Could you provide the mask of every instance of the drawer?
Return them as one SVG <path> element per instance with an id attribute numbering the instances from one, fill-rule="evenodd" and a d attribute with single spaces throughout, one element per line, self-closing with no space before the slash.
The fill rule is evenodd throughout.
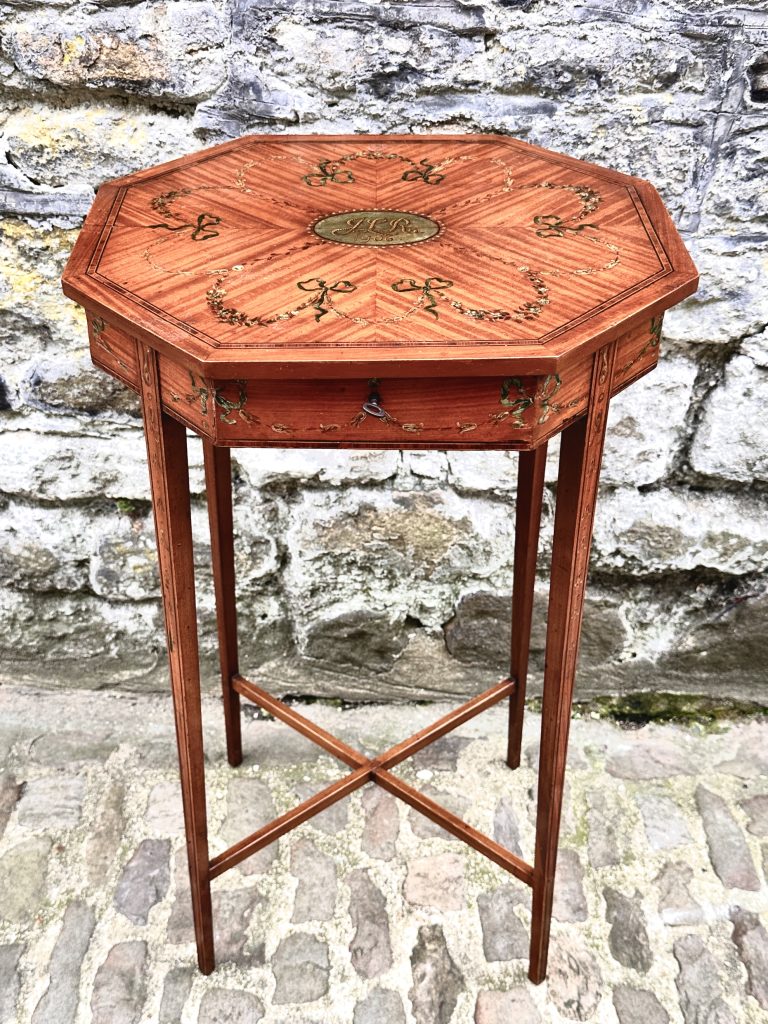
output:
<path id="1" fill-rule="evenodd" d="M 219 444 L 237 446 L 401 448 L 531 448 L 586 411 L 592 360 L 588 358 L 559 374 L 523 377 L 519 376 L 318 380 L 289 379 L 213 381 L 161 354 L 158 359 L 163 408 L 200 434 Z M 138 349 L 135 340 L 96 317 L 89 321 L 93 361 L 138 391 Z M 619 338 L 614 391 L 619 390 L 656 365 L 661 322 L 651 321 Z"/>

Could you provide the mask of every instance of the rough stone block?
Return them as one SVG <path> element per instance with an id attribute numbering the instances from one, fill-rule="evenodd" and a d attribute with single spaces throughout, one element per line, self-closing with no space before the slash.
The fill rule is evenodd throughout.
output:
<path id="1" fill-rule="evenodd" d="M 664 358 L 654 371 L 624 391 L 613 400 L 610 407 L 603 463 L 600 480 L 602 485 L 625 486 L 630 483 L 637 487 L 656 483 L 668 476 L 676 455 L 686 438 L 686 424 L 697 372 L 696 363 L 684 358 Z"/>
<path id="2" fill-rule="evenodd" d="M 160 595 L 160 581 L 154 527 L 150 518 L 131 516 L 119 516 L 106 521 L 90 543 L 92 553 L 89 566 L 89 581 L 91 589 L 97 596 L 111 600 L 136 600 L 157 599 Z"/>
<path id="3" fill-rule="evenodd" d="M 79 1001 L 79 986 L 82 963 L 90 942 L 96 924 L 94 910 L 85 902 L 77 900 L 70 903 L 65 912 L 61 930 L 51 956 L 48 988 L 36 1005 L 32 1018 L 32 1024 L 73 1024 L 77 1013 Z"/>
<path id="4" fill-rule="evenodd" d="M 613 1002 L 620 1024 L 669 1024 L 669 1015 L 652 991 L 634 988 L 629 985 L 619 985 L 613 991 Z"/>
<path id="5" fill-rule="evenodd" d="M 87 353 L 73 354 L 60 358 L 42 358 L 33 363 L 21 385 L 20 394 L 28 405 L 44 413 L 57 412 L 92 415 L 97 414 L 106 414 L 117 419 L 121 413 L 135 418 L 140 415 L 140 404 L 138 396 L 129 388 L 94 365 Z"/>
<path id="6" fill-rule="evenodd" d="M 601 1001 L 604 992 L 601 972 L 595 956 L 585 944 L 572 936 L 560 935 L 550 954 L 548 973 L 548 993 L 556 1009 L 568 1020 L 587 1021 L 593 1017 Z"/>
<path id="7" fill-rule="evenodd" d="M 441 827 L 414 808 L 409 808 L 408 817 L 411 829 L 416 836 L 423 839 L 436 837 L 446 840 L 458 841 Z M 469 805 L 468 799 L 459 794 L 440 791 L 428 784 L 420 788 L 423 793 L 460 818 L 464 819 Z"/>
<path id="8" fill-rule="evenodd" d="M 214 945 L 218 963 L 233 963 L 248 967 L 262 966 L 264 962 L 264 941 L 249 942 L 249 927 L 255 907 L 263 900 L 257 889 L 251 888 L 216 890 L 212 893 L 212 913 L 214 925 Z M 175 896 L 166 930 L 167 941 L 174 944 L 194 944 L 195 939 L 191 895 L 189 885 L 188 863 L 185 849 L 178 849 L 174 861 Z"/>
<path id="9" fill-rule="evenodd" d="M 685 744 L 683 735 L 678 738 L 671 736 L 651 736 L 642 734 L 619 744 L 610 754 L 606 762 L 607 770 L 614 776 L 626 779 L 647 780 L 667 778 L 679 775 L 695 774 L 698 764 L 697 752 L 691 743 Z"/>
<path id="10" fill-rule="evenodd" d="M 193 979 L 191 967 L 175 967 L 168 971 L 164 979 L 162 996 L 159 1013 L 158 1024 L 178 1024 L 181 1018 L 185 1004 L 190 992 Z"/>
<path id="11" fill-rule="evenodd" d="M 508 664 L 511 636 L 511 596 L 485 591 L 464 594 L 456 607 L 455 615 L 445 624 L 444 632 L 447 649 L 452 656 L 465 663 L 486 665 L 499 669 Z"/>
<path id="12" fill-rule="evenodd" d="M 507 850 L 519 857 L 523 856 L 520 841 L 520 828 L 516 811 L 516 802 L 512 797 L 504 796 L 498 802 L 495 809 L 493 824 L 493 838 Z"/>
<path id="13" fill-rule="evenodd" d="M 346 827 L 349 814 L 349 800 L 340 800 L 325 810 L 315 815 L 309 820 L 308 825 L 328 835 L 335 835 Z M 297 785 L 295 790 L 298 801 L 303 801 L 314 795 L 318 787 L 308 782 L 302 782 Z"/>
<path id="14" fill-rule="evenodd" d="M 392 955 L 386 901 L 384 895 L 371 879 L 367 869 L 356 869 L 345 879 L 350 891 L 349 913 L 355 932 L 349 947 L 353 967 L 362 978 L 373 978 L 387 971 L 392 966 Z"/>
<path id="15" fill-rule="evenodd" d="M 43 102 L 32 102 L 18 107 L 5 121 L 5 137 L 8 153 L 18 171 L 28 180 L 52 188 L 71 187 L 73 182 L 81 182 L 92 190 L 104 181 L 183 155 L 197 148 L 197 142 L 191 132 L 189 118 L 183 114 L 173 115 L 154 110 L 101 103 L 75 104 L 64 108 Z M 110 379 L 101 373 L 102 390 L 107 390 Z"/>
<path id="16" fill-rule="evenodd" d="M 115 890 L 114 903 L 119 911 L 135 924 L 145 925 L 152 907 L 166 896 L 170 881 L 170 840 L 144 839 L 124 868 Z"/>
<path id="17" fill-rule="evenodd" d="M 380 1024 L 385 1021 L 389 1024 L 405 1024 L 405 1014 L 401 997 L 397 992 L 389 989 L 375 988 L 365 998 L 356 1004 L 354 1011 L 353 1024 Z"/>
<path id="18" fill-rule="evenodd" d="M 647 838 L 651 848 L 658 850 L 669 849 L 691 842 L 692 837 L 680 809 L 672 799 L 659 793 L 645 791 L 636 794 L 636 800 L 640 809 Z"/>
<path id="19" fill-rule="evenodd" d="M 447 482 L 459 493 L 474 494 L 492 493 L 508 499 L 516 493 L 518 465 L 518 453 L 501 451 L 457 451 L 446 453 L 448 468 Z"/>
<path id="20" fill-rule="evenodd" d="M 48 592 L 52 590 L 77 591 L 87 588 L 90 535 L 93 525 L 93 516 L 81 508 L 67 509 L 42 507 L 11 501 L 0 514 L 0 582 L 24 590 Z"/>
<path id="21" fill-rule="evenodd" d="M 95 826 L 86 840 L 84 851 L 84 866 L 89 884 L 95 889 L 102 888 L 114 867 L 114 836 L 122 834 L 125 791 L 121 784 L 115 782 L 108 785 L 98 805 Z"/>
<path id="22" fill-rule="evenodd" d="M 183 831 L 184 827 L 181 788 L 178 781 L 163 781 L 155 784 L 149 794 L 144 820 L 147 827 L 161 835 L 175 835 Z"/>
<path id="23" fill-rule="evenodd" d="M 623 488 L 602 496 L 595 525 L 593 563 L 600 570 L 639 577 L 649 574 L 711 569 L 723 575 L 736 575 L 761 572 L 768 557 L 768 529 L 765 516 L 755 500 L 737 495 L 671 491 L 650 491 L 642 493 Z"/>
<path id="24" fill-rule="evenodd" d="M 21 787 L 12 773 L 4 770 L 0 775 L 0 840 L 2 837 L 9 819 L 18 801 L 21 791 Z"/>
<path id="25" fill-rule="evenodd" d="M 77 217 L 74 225 L 62 227 L 57 224 L 55 202 L 52 207 L 41 211 L 51 217 L 42 222 L 28 223 L 20 218 L 5 218 L 0 243 L 0 264 L 3 270 L 3 284 L 0 288 L 0 351 L 3 361 L 3 376 L 9 385 L 7 400 L 14 409 L 24 405 L 16 399 L 16 389 L 27 376 L 30 368 L 30 357 L 37 359 L 42 347 L 47 353 L 59 346 L 70 353 L 86 348 L 85 319 L 80 308 L 62 299 L 60 287 L 60 276 L 81 225 L 81 218 Z M 70 203 L 68 198 L 64 204 L 67 209 Z"/>
<path id="26" fill-rule="evenodd" d="M 768 372 L 759 368 L 747 355 L 737 355 L 727 365 L 722 383 L 709 394 L 703 406 L 703 414 L 699 422 L 690 451 L 691 468 L 703 477 L 746 483 L 768 480 L 768 426 L 764 412 L 765 395 L 768 390 Z"/>
<path id="27" fill-rule="evenodd" d="M 454 615 L 444 626 L 446 647 L 450 654 L 462 663 L 479 666 L 500 673 L 508 673 L 511 636 L 511 597 L 503 593 L 479 590 L 466 593 L 456 605 Z M 582 628 L 579 663 L 581 673 L 597 672 L 617 660 L 627 640 L 627 628 L 618 601 L 611 593 L 592 587 L 587 593 Z M 530 659 L 532 669 L 539 673 L 543 670 L 548 599 L 545 591 L 537 591 L 534 596 L 534 604 Z"/>
<path id="28" fill-rule="evenodd" d="M 421 926 L 418 931 L 417 940 L 411 954 L 411 966 L 413 982 L 409 995 L 416 1024 L 449 1024 L 460 994 L 464 989 L 464 976 L 450 954 L 442 928 L 439 924 Z"/>
<path id="29" fill-rule="evenodd" d="M 328 666 L 338 665 L 350 669 L 361 668 L 374 672 L 387 672 L 402 653 L 407 643 L 407 638 L 400 624 L 393 616 L 369 611 L 365 608 L 341 604 L 325 610 L 323 614 L 304 626 L 298 648 L 304 657 Z"/>
<path id="30" fill-rule="evenodd" d="M 18 969 L 19 962 L 24 948 L 22 943 L 0 944 L 0 1023 L 5 1024 L 14 1024 L 17 1020 L 16 1005 L 21 985 Z"/>
<path id="31" fill-rule="evenodd" d="M 98 687 L 108 678 L 114 686 L 124 680 L 132 685 L 156 687 L 163 684 L 164 660 L 162 623 L 159 607 L 143 604 L 112 604 L 82 595 L 32 595 L 0 588 L 0 611 L 4 624 L 4 632 L 0 639 L 0 674 L 17 682 L 33 682 L 49 688 L 52 684 L 91 688 Z"/>
<path id="32" fill-rule="evenodd" d="M 142 941 L 126 941 L 114 945 L 96 973 L 91 1000 L 92 1024 L 137 1024 L 142 1014 L 146 989 L 146 971 L 147 943 Z"/>
<path id="33" fill-rule="evenodd" d="M 362 802 L 366 816 L 361 843 L 363 851 L 374 858 L 389 861 L 395 856 L 397 838 L 399 834 L 400 823 L 398 803 L 394 796 L 384 791 L 376 785 L 363 791 Z"/>
<path id="34" fill-rule="evenodd" d="M 410 862 L 403 892 L 407 901 L 415 905 L 432 907 L 444 910 L 460 910 L 464 905 L 464 858 L 456 853 L 446 853 L 419 858 Z"/>
<path id="35" fill-rule="evenodd" d="M 668 312 L 664 321 L 664 333 L 668 343 L 694 351 L 701 345 L 715 346 L 732 345 L 763 330 L 768 320 L 768 293 L 761 278 L 759 252 L 760 243 L 752 240 L 749 235 L 730 237 L 703 235 L 690 237 L 691 252 L 700 274 L 700 286 L 696 294 Z"/>
<path id="36" fill-rule="evenodd" d="M 718 596 L 701 612 L 691 615 L 688 622 L 677 628 L 674 647 L 661 653 L 655 668 L 660 678 L 671 681 L 689 692 L 710 693 L 718 696 L 728 694 L 739 698 L 761 702 L 764 692 L 764 637 L 768 628 L 768 596 L 760 586 L 756 589 L 750 588 L 745 595 L 733 598 Z M 742 760 L 742 770 L 747 770 L 753 759 Z"/>
<path id="37" fill-rule="evenodd" d="M 674 955 L 679 965 L 679 972 L 676 981 L 683 1017 L 685 1024 L 697 1024 L 701 1021 L 712 1021 L 718 1024 L 737 1024 L 733 1014 L 723 998 L 717 962 L 713 954 L 708 950 L 702 937 L 696 934 L 688 934 L 677 940 L 673 946 Z"/>
<path id="38" fill-rule="evenodd" d="M 755 130 L 757 126 L 748 113 L 744 112 L 735 118 L 733 126 L 719 148 L 703 199 L 700 229 L 702 233 L 715 235 L 743 228 L 745 233 L 768 221 L 768 198 L 758 184 L 765 172 L 765 164 L 768 159 L 768 134 L 763 130 Z M 736 181 L 740 187 L 733 187 Z"/>
<path id="39" fill-rule="evenodd" d="M 250 777 L 230 779 L 227 791 L 227 813 L 222 829 L 222 836 L 228 845 L 234 844 L 277 816 L 270 788 L 259 779 Z M 274 842 L 239 864 L 239 870 L 248 875 L 267 871 L 277 856 L 278 843 Z"/>
<path id="40" fill-rule="evenodd" d="M 409 758 L 409 763 L 414 769 L 432 772 L 442 772 L 453 773 L 457 771 L 459 757 L 472 741 L 469 737 L 465 737 L 454 734 L 448 734 L 432 742 Z"/>
<path id="41" fill-rule="evenodd" d="M 395 476 L 400 464 L 400 453 L 393 451 L 372 451 L 356 450 L 342 451 L 269 448 L 271 449 L 238 449 L 233 454 L 234 461 L 253 489 L 284 487 L 299 484 L 303 487 L 317 485 L 331 486 L 381 483 Z"/>
<path id="42" fill-rule="evenodd" d="M 754 835 L 763 837 L 768 835 L 768 794 L 760 794 L 740 802 L 740 805 L 745 812 L 749 817 L 749 822 L 747 826 L 747 830 Z"/>
<path id="43" fill-rule="evenodd" d="M 719 762 L 717 766 L 719 772 L 735 776 L 742 779 L 765 778 L 768 774 L 768 750 L 761 737 L 759 728 L 756 728 L 756 723 L 746 724 L 741 733 L 740 741 L 733 757 Z"/>
<path id="44" fill-rule="evenodd" d="M 700 784 L 696 791 L 696 802 L 706 833 L 710 856 L 714 869 L 724 886 L 755 891 L 760 889 L 760 882 L 747 843 L 724 798 Z"/>
<path id="45" fill-rule="evenodd" d="M 336 865 L 334 859 L 321 851 L 309 840 L 301 839 L 293 843 L 291 851 L 291 870 L 298 880 L 294 903 L 292 921 L 296 923 L 327 920 L 333 916 L 337 893 L 337 880 Z"/>
<path id="46" fill-rule="evenodd" d="M 308 933 L 293 933 L 281 940 L 271 962 L 277 985 L 272 999 L 275 1004 L 298 1003 L 310 1002 L 320 998 L 328 992 L 329 963 L 328 945 Z"/>
<path id="47" fill-rule="evenodd" d="M 587 846 L 590 864 L 595 868 L 611 867 L 620 863 L 624 849 L 619 830 L 620 812 L 619 807 L 613 807 L 611 801 L 604 791 L 595 789 L 589 793 L 589 806 L 587 812 Z"/>
<path id="48" fill-rule="evenodd" d="M 107 440 L 96 436 L 72 436 L 37 433 L 19 429 L 0 432 L 0 491 L 22 498 L 60 503 L 75 500 L 108 498 L 146 501 L 150 498 L 145 443 L 139 430 L 126 430 Z M 190 446 L 191 486 L 194 494 L 203 494 L 202 451 L 197 443 Z"/>
<path id="49" fill-rule="evenodd" d="M 432 0 L 427 4 L 415 6 L 402 0 L 395 0 L 386 7 L 373 8 L 362 0 L 282 0 L 275 4 L 262 0 L 236 0 L 233 17 L 234 27 L 246 39 L 251 38 L 250 32 L 257 31 L 265 13 L 304 19 L 312 23 L 325 22 L 358 25 L 362 28 L 377 24 L 397 29 L 414 28 L 423 25 L 452 32 L 474 32 L 486 28 L 485 13 L 481 5 L 462 2 L 458 0 Z"/>
<path id="50" fill-rule="evenodd" d="M 59 774 L 32 780 L 26 783 L 18 806 L 18 823 L 30 829 L 48 829 L 70 828 L 79 824 L 86 787 L 86 780 L 84 776 L 67 777 Z"/>
<path id="51" fill-rule="evenodd" d="M 584 872 L 579 854 L 575 849 L 563 848 L 558 853 L 552 913 L 555 919 L 562 922 L 587 921 L 588 911 L 583 882 Z"/>
<path id="52" fill-rule="evenodd" d="M 519 987 L 502 992 L 492 991 L 481 991 L 478 995 L 475 1009 L 474 1024 L 505 1024 L 512 1020 L 517 1024 L 540 1024 L 541 1017 L 533 1002 L 529 993 L 525 988 Z"/>
<path id="53" fill-rule="evenodd" d="M 19 83 L 29 87 L 83 88 L 106 94 L 117 91 L 184 102 L 199 99 L 213 92 L 223 82 L 225 71 L 223 47 L 226 30 L 221 10 L 209 2 L 190 3 L 186 0 L 175 0 L 161 7 L 140 4 L 131 15 L 121 8 L 101 10 L 87 15 L 78 11 L 52 20 L 48 12 L 36 12 L 18 20 L 6 39 L 6 52 L 17 69 Z M 206 55 L 204 60 L 194 58 L 202 49 Z"/>
<path id="54" fill-rule="evenodd" d="M 482 931 L 484 956 L 488 962 L 506 961 L 528 957 L 530 940 L 526 927 L 515 912 L 515 907 L 522 902 L 520 892 L 511 886 L 504 886 L 489 893 L 480 894 L 477 903 Z"/>
<path id="55" fill-rule="evenodd" d="M 216 987 L 209 989 L 203 994 L 198 1015 L 198 1024 L 256 1024 L 264 1016 L 264 1006 L 254 994 L 234 989 Z"/>
<path id="56" fill-rule="evenodd" d="M 756 913 L 735 907 L 731 914 L 734 927 L 732 936 L 748 974 L 747 991 L 757 1002 L 762 1010 L 768 1010 L 768 933 Z"/>
<path id="57" fill-rule="evenodd" d="M 641 905 L 641 895 L 637 890 L 632 898 L 610 887 L 606 887 L 603 891 L 606 907 L 606 918 L 611 926 L 608 939 L 611 952 L 615 959 L 624 966 L 644 974 L 649 971 L 653 963 L 653 955 L 648 937 L 645 917 Z"/>
<path id="58" fill-rule="evenodd" d="M 458 589 L 470 574 L 487 578 L 507 565 L 512 553 L 511 523 L 507 511 L 489 502 L 462 500 L 449 493 L 372 492 L 349 487 L 343 495 L 305 492 L 295 504 L 285 539 L 290 549 L 300 554 L 285 567 L 284 583 L 302 632 L 304 624 L 331 603 L 351 602 L 354 608 L 363 600 L 371 612 L 401 618 L 410 616 L 428 627 L 438 628 L 448 617 Z"/>
<path id="59" fill-rule="evenodd" d="M 681 862 L 666 863 L 654 881 L 659 891 L 659 911 L 665 924 L 675 926 L 697 924 L 704 918 L 702 908 L 693 898 L 689 890 L 689 885 L 693 877 L 693 871 L 688 865 Z"/>
<path id="60" fill-rule="evenodd" d="M 58 190 L 54 192 L 48 192 L 35 188 L 0 188 L 0 214 L 21 217 L 54 218 L 64 226 L 80 226 L 83 219 L 87 214 L 93 202 L 93 192 L 88 186 L 82 186 L 69 190 Z"/>

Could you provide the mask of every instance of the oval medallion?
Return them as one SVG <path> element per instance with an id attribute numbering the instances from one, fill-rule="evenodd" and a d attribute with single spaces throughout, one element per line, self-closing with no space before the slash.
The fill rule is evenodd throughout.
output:
<path id="1" fill-rule="evenodd" d="M 380 246 L 412 244 L 430 239 L 440 232 L 441 225 L 427 216 L 400 211 L 386 210 L 360 210 L 333 214 L 320 219 L 312 225 L 312 230 L 323 239 L 344 244 Z"/>

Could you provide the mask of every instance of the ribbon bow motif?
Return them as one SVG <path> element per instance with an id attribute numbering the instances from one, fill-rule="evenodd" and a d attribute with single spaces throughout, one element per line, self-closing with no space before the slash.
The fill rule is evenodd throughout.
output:
<path id="1" fill-rule="evenodd" d="M 452 286 L 454 281 L 437 277 L 429 277 L 421 284 L 412 279 L 402 278 L 391 284 L 392 289 L 397 292 L 406 292 L 417 291 L 422 293 L 425 301 L 424 310 L 438 318 L 436 293 Z"/>
<path id="2" fill-rule="evenodd" d="M 315 309 L 315 318 L 316 322 L 329 312 L 328 297 L 329 293 L 348 293 L 356 290 L 356 286 L 349 281 L 343 280 L 330 284 L 319 278 L 313 278 L 298 282 L 297 287 L 304 291 L 319 293 L 310 303 Z"/>
<path id="3" fill-rule="evenodd" d="M 312 187 L 323 187 L 329 182 L 345 184 L 354 182 L 354 177 L 351 171 L 340 169 L 340 164 L 331 160 L 323 160 L 318 163 L 318 171 L 310 174 L 304 175 L 303 179 L 306 184 Z"/>
<path id="4" fill-rule="evenodd" d="M 193 229 L 191 236 L 192 241 L 204 241 L 218 236 L 219 232 L 211 229 L 221 223 L 221 218 L 206 212 L 198 214 L 196 222 L 183 223 L 177 226 L 173 226 L 165 223 L 161 223 L 149 225 L 152 229 L 161 228 L 166 229 L 172 232 L 176 232 L 189 228 Z"/>
<path id="5" fill-rule="evenodd" d="M 587 229 L 597 230 L 597 226 L 593 224 L 582 223 L 575 226 L 570 226 L 563 222 L 562 218 L 558 215 L 538 215 L 533 218 L 533 223 L 541 226 L 536 232 L 536 236 L 544 238 L 553 237 L 565 237 L 566 234 L 578 234 Z"/>
<path id="6" fill-rule="evenodd" d="M 430 164 L 426 159 L 422 159 L 419 164 L 422 169 L 415 166 L 403 173 L 401 180 L 406 181 L 412 181 L 421 180 L 427 184 L 438 184 L 445 178 L 444 174 L 436 173 L 432 173 L 436 165 Z"/>

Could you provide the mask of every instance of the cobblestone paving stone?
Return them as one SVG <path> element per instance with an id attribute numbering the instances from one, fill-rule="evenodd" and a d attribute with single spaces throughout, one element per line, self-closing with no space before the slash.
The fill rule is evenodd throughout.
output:
<path id="1" fill-rule="evenodd" d="M 405 806 L 372 789 L 359 792 L 213 883 L 218 968 L 206 979 L 196 969 L 170 701 L 159 696 L 27 692 L 0 689 L 0 847 L 0 1024 L 493 1024 L 764 1024 L 768 1019 L 768 888 L 765 875 L 768 825 L 768 722 L 747 721 L 711 730 L 652 725 L 630 731 L 594 718 L 575 719 L 548 982 L 535 988 L 526 979 L 531 900 L 528 889 Z M 533 858 L 537 715 L 529 714 L 522 767 L 513 773 L 504 765 L 506 709 L 499 707 L 466 724 L 451 740 L 396 769 L 405 780 L 460 810 L 474 826 L 517 845 L 525 858 Z M 244 764 L 236 770 L 226 765 L 220 702 L 206 697 L 207 786 L 212 850 L 216 851 L 345 773 L 342 765 L 302 744 L 274 723 L 244 715 Z M 384 748 L 445 713 L 442 704 L 341 709 L 317 703 L 302 709 L 326 728 L 369 751 Z M 91 738 L 82 722 L 98 723 Z"/>

